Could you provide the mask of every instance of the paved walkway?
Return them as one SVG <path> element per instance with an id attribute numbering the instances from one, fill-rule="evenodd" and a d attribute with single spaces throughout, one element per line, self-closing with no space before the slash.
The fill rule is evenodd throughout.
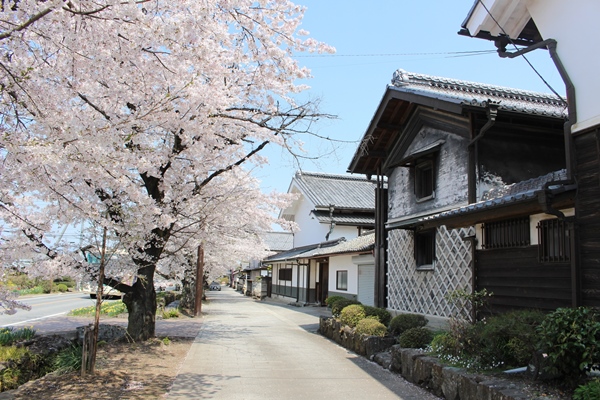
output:
<path id="1" fill-rule="evenodd" d="M 382 368 L 378 365 L 352 353 L 316 333 L 320 315 L 328 313 L 327 309 L 314 307 L 293 307 L 275 300 L 257 301 L 225 287 L 219 292 L 210 292 L 208 304 L 203 305 L 203 318 L 199 333 L 187 356 L 167 397 L 171 399 L 234 399 L 238 400 L 305 399 L 411 399 L 428 400 L 437 398 Z"/>

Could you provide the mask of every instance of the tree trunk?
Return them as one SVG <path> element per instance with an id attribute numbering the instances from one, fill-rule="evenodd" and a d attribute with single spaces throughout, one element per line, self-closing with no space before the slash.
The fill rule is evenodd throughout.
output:
<path id="1" fill-rule="evenodd" d="M 188 262 L 185 267 L 184 272 L 184 276 L 182 280 L 182 297 L 180 301 L 180 304 L 183 309 L 187 310 L 191 313 L 193 313 L 195 301 L 195 265 L 192 265 L 192 260 L 188 258 Z"/>
<path id="2" fill-rule="evenodd" d="M 127 307 L 128 313 L 128 323 L 127 332 L 130 338 L 135 341 L 144 341 L 155 337 L 155 319 L 157 308 L 156 293 L 154 287 L 154 277 L 155 265 L 139 268 L 137 280 L 132 286 L 133 290 L 124 296 L 123 301 Z"/>

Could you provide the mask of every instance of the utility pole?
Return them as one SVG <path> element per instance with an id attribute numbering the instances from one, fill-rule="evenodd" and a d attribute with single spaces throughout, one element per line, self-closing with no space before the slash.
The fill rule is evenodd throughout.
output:
<path id="1" fill-rule="evenodd" d="M 197 254 L 196 282 L 195 289 L 195 301 L 194 316 L 199 317 L 201 314 L 203 287 L 204 261 L 204 252 L 203 243 L 202 241 L 198 247 Z"/>

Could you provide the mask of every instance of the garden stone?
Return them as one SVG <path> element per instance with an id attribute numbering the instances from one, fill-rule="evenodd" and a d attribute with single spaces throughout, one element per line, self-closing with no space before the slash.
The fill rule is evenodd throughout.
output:
<path id="1" fill-rule="evenodd" d="M 392 356 L 391 351 L 384 351 L 386 352 L 381 352 L 376 354 L 373 356 L 373 360 L 378 364 L 384 368 L 389 370 L 392 362 Z"/>
<path id="2" fill-rule="evenodd" d="M 390 370 L 393 372 L 401 373 L 402 369 L 402 358 L 401 360 L 402 352 L 402 348 L 398 345 L 393 345 L 390 350 L 391 354 L 391 361 Z"/>
<path id="3" fill-rule="evenodd" d="M 443 395 L 446 400 L 458 400 L 459 393 L 458 388 L 461 375 L 464 371 L 463 369 L 452 367 L 444 367 L 442 371 L 443 380 L 442 387 L 442 391 Z"/>

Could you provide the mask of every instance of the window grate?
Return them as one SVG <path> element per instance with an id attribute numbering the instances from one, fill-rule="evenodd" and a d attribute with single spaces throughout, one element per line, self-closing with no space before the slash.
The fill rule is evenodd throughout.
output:
<path id="1" fill-rule="evenodd" d="M 483 249 L 494 249 L 518 247 L 526 246 L 530 245 L 529 217 L 487 223 L 483 225 Z"/>
<path id="2" fill-rule="evenodd" d="M 537 226 L 538 232 L 538 254 L 540 262 L 567 262 L 571 260 L 571 229 L 570 231 L 571 222 L 557 219 L 547 219 L 539 222 Z"/>

